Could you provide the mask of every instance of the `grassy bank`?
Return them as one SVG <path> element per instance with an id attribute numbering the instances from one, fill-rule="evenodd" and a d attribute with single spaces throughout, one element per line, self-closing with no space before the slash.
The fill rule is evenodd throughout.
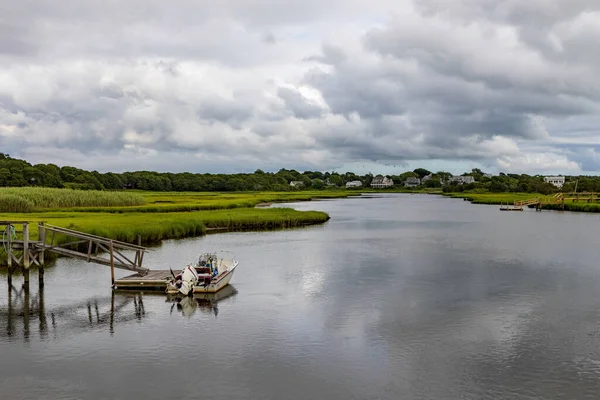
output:
<path id="1" fill-rule="evenodd" d="M 474 204 L 514 204 L 515 201 L 525 200 L 534 198 L 545 199 L 549 199 L 551 196 L 535 193 L 452 193 L 446 194 L 443 195 L 455 198 L 462 198 L 466 199 Z M 596 213 L 600 212 L 600 204 L 596 203 L 588 203 L 584 201 L 575 202 L 571 200 L 565 200 L 564 207 L 564 211 L 585 212 L 589 212 Z M 563 210 L 562 204 L 543 204 L 543 209 L 552 210 Z"/>
<path id="2" fill-rule="evenodd" d="M 259 209 L 244 209 L 169 213 L 158 213 L 154 214 L 142 213 L 115 214 L 111 213 L 86 213 L 60 212 L 34 213 L 27 215 L 27 219 L 33 221 L 41 221 L 50 224 L 127 242 L 135 242 L 137 235 L 141 236 L 143 243 L 153 243 L 164 239 L 188 237 L 202 235 L 209 229 L 250 230 L 296 227 L 326 222 L 330 217 L 325 213 L 314 211 L 299 211 L 287 208 Z M 23 219 L 23 214 L 0 214 L 0 220 L 16 220 Z M 36 235 L 36 229 L 31 229 L 32 238 Z"/>
<path id="3" fill-rule="evenodd" d="M 456 198 L 464 198 L 470 201 L 474 204 L 512 204 L 516 201 L 526 200 L 537 197 L 548 197 L 544 195 L 535 193 L 464 193 L 444 193 L 445 196 Z"/>
<path id="4" fill-rule="evenodd" d="M 93 201 L 96 192 L 84 192 L 65 189 L 51 189 L 33 190 L 21 188 L 4 192 L 11 202 L 9 207 L 22 212 L 0 212 L 0 220 L 16 221 L 27 220 L 33 224 L 41 222 L 132 243 L 140 236 L 143 244 L 152 244 L 164 239 L 182 238 L 202 235 L 211 230 L 256 230 L 290 228 L 322 223 L 330 219 L 327 213 L 315 211 L 299 211 L 288 208 L 255 208 L 257 204 L 292 201 L 307 201 L 319 198 L 337 198 L 360 194 L 352 191 L 326 191 L 279 193 L 275 192 L 257 193 L 192 193 L 138 192 L 100 192 L 105 196 Z M 15 207 L 24 197 L 30 204 L 26 210 Z M 30 231 L 31 239 L 36 240 L 37 230 L 34 226 Z M 50 195 L 57 195 L 46 203 L 40 201 Z M 67 238 L 57 236 L 56 241 L 61 242 Z M 0 265 L 5 255 L 0 254 Z M 129 205 L 128 201 L 139 205 Z"/>

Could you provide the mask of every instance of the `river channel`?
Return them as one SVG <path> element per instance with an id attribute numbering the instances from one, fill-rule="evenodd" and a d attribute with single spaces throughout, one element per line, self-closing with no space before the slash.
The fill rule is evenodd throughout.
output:
<path id="1" fill-rule="evenodd" d="M 227 290 L 218 302 L 188 302 L 185 307 L 169 301 L 163 293 L 112 293 L 109 268 L 64 258 L 46 270 L 45 289 L 38 289 L 36 272 L 31 273 L 32 285 L 29 294 L 21 290 L 22 277 L 13 278 L 13 288 L 8 287 L 6 276 L 0 276 L 0 399 L 8 399 L 345 399 L 596 399 L 600 391 L 600 215 L 552 211 L 499 212 L 498 206 L 475 205 L 459 200 L 427 195 L 384 194 L 354 198 L 275 205 L 328 212 L 332 219 L 323 225 L 289 230 L 213 234 L 199 238 L 165 241 L 144 257 L 145 267 L 176 270 L 195 260 L 201 251 L 232 250 L 240 263 Z"/>

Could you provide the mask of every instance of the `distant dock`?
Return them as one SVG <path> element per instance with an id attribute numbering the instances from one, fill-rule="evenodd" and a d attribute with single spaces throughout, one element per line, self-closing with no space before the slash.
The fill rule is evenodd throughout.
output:
<path id="1" fill-rule="evenodd" d="M 514 204 L 515 205 L 505 204 L 501 203 L 500 208 L 501 211 L 523 211 L 523 206 Z"/>

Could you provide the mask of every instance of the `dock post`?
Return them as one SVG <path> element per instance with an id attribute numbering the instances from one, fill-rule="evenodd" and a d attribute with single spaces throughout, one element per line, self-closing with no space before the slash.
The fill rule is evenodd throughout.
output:
<path id="1" fill-rule="evenodd" d="M 6 235 L 8 239 L 8 242 L 6 250 L 7 252 L 7 263 L 9 278 L 9 284 L 11 283 L 12 279 L 12 271 L 13 273 L 12 264 L 12 225 L 9 223 L 6 228 Z"/>
<path id="2" fill-rule="evenodd" d="M 137 266 L 138 268 L 142 268 L 143 255 L 144 255 L 143 251 L 139 250 L 136 250 L 136 256 Z M 141 235 L 137 235 L 137 243 L 141 248 L 142 243 L 142 239 Z"/>
<path id="3" fill-rule="evenodd" d="M 38 258 L 40 265 L 43 265 L 45 261 L 45 249 L 46 233 L 43 222 L 38 223 L 38 239 L 42 246 L 42 248 L 40 252 L 39 253 Z"/>
<path id="4" fill-rule="evenodd" d="M 23 285 L 25 292 L 29 292 L 29 287 L 30 279 L 29 269 L 27 268 L 28 269 L 23 268 L 23 273 L 24 281 Z"/>
<path id="5" fill-rule="evenodd" d="M 30 273 L 29 269 L 30 265 L 29 252 L 29 230 L 28 223 L 23 223 L 23 269 L 24 283 L 25 291 L 28 292 L 29 290 L 29 283 Z"/>
<path id="6" fill-rule="evenodd" d="M 23 264 L 24 268 L 28 270 L 30 266 L 30 259 L 29 254 L 30 256 L 29 247 L 29 228 L 28 223 L 23 223 Z"/>
<path id="7" fill-rule="evenodd" d="M 113 242 L 112 239 L 109 243 L 110 258 L 111 276 L 111 285 L 114 289 L 115 276 L 114 278 L 114 257 L 113 246 Z"/>
<path id="8" fill-rule="evenodd" d="M 42 244 L 42 249 L 38 251 L 38 256 L 39 266 L 38 271 L 39 287 L 41 290 L 44 286 L 44 277 L 45 247 L 45 231 L 43 222 L 38 223 L 38 241 Z"/>

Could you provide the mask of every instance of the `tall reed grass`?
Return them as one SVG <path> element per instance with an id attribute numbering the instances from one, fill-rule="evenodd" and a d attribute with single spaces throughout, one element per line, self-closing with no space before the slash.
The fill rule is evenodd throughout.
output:
<path id="1" fill-rule="evenodd" d="M 146 201 L 143 196 L 137 193 L 110 191 L 86 191 L 66 189 L 27 187 L 17 188 L 7 187 L 9 188 L 0 188 L 0 212 L 30 212 L 36 210 L 77 207 L 103 207 L 126 206 L 139 206 L 144 205 Z"/>
<path id="2" fill-rule="evenodd" d="M 28 213 L 34 211 L 35 208 L 34 203 L 23 197 L 18 195 L 0 192 L 0 212 L 7 212 Z"/>

